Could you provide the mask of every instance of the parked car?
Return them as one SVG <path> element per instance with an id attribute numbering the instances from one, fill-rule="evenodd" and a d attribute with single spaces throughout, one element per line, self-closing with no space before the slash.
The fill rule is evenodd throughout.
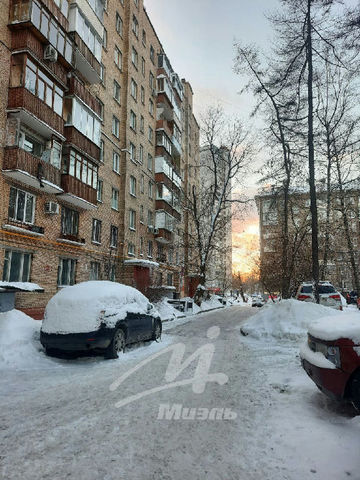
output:
<path id="1" fill-rule="evenodd" d="M 252 302 L 252 307 L 262 307 L 265 303 L 265 302 L 262 296 L 260 295 L 253 295 L 251 296 Z"/>
<path id="2" fill-rule="evenodd" d="M 342 305 L 340 293 L 338 292 L 330 282 L 325 281 L 321 281 L 319 284 L 319 290 L 320 304 L 326 306 L 334 308 L 342 311 Z M 298 288 L 295 298 L 300 301 L 315 302 L 315 298 L 313 284 L 309 282 L 303 282 Z"/>
<path id="3" fill-rule="evenodd" d="M 357 292 L 355 291 L 350 291 L 346 296 L 346 300 L 347 304 L 357 304 L 358 296 Z"/>
<path id="4" fill-rule="evenodd" d="M 326 317 L 319 322 L 310 327 L 308 334 L 308 342 L 302 348 L 300 354 L 303 367 L 309 376 L 323 393 L 333 398 L 350 400 L 360 412 L 360 318 L 356 315 Z"/>
<path id="5" fill-rule="evenodd" d="M 41 329 L 40 339 L 48 354 L 56 355 L 63 352 L 88 351 L 102 352 L 108 358 L 117 358 L 119 352 L 124 351 L 126 345 L 140 341 L 151 340 L 157 341 L 161 338 L 162 327 L 161 320 L 157 311 L 144 295 L 134 288 L 114 282 L 104 281 L 88 281 L 64 288 L 51 298 L 47 305 Z"/>

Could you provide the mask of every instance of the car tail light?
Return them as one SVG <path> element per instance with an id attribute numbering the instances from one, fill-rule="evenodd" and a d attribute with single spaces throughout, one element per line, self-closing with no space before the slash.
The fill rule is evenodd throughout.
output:
<path id="1" fill-rule="evenodd" d="M 334 299 L 338 301 L 339 301 L 341 300 L 340 295 L 336 294 L 337 295 L 330 295 L 329 299 L 330 298 Z"/>
<path id="2" fill-rule="evenodd" d="M 305 300 L 311 298 L 309 295 L 299 295 L 298 298 L 298 300 L 303 301 L 301 300 Z"/>

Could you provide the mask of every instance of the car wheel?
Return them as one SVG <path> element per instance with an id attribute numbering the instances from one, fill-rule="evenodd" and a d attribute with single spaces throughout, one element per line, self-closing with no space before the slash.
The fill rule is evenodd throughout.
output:
<path id="1" fill-rule="evenodd" d="M 358 371 L 353 378 L 351 383 L 350 390 L 350 395 L 351 401 L 354 406 L 356 410 L 360 412 L 360 371 Z"/>
<path id="2" fill-rule="evenodd" d="M 114 359 L 118 358 L 118 353 L 125 350 L 125 334 L 122 328 L 117 328 L 114 333 L 114 335 L 110 344 L 107 348 L 105 352 L 105 358 L 110 359 Z"/>
<path id="3" fill-rule="evenodd" d="M 155 320 L 153 332 L 152 340 L 158 342 L 160 341 L 162 332 L 162 324 L 160 320 L 158 319 L 156 320 Z"/>

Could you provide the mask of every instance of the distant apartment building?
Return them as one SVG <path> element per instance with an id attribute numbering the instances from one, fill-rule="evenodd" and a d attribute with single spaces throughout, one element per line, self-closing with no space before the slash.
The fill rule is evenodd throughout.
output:
<path id="1" fill-rule="evenodd" d="M 192 139 L 186 125 L 188 114 L 184 106 L 193 101 L 191 87 L 174 72 L 141 0 L 117 0 L 104 3 L 100 0 L 10 0 L 1 12 L 0 41 L 1 66 L 0 77 L 1 113 L 0 188 L 1 192 L 0 267 L 2 281 L 34 281 L 45 289 L 44 294 L 18 294 L 17 306 L 36 316 L 41 314 L 48 299 L 62 287 L 90 279 L 106 279 L 131 284 L 150 296 L 152 289 L 166 287 L 180 295 L 186 293 L 183 238 L 186 227 L 181 202 L 181 191 L 186 188 L 188 156 L 185 146 L 191 145 L 195 153 L 199 140 L 198 127 L 193 128 Z"/>
<path id="2" fill-rule="evenodd" d="M 350 262 L 349 249 L 344 230 L 343 215 L 344 210 L 348 219 L 352 245 L 355 252 L 357 264 L 359 264 L 360 216 L 360 190 L 358 186 L 350 187 L 346 189 L 343 208 L 341 204 L 339 191 L 335 190 L 331 194 L 329 216 L 327 221 L 327 203 L 326 190 L 323 185 L 319 185 L 317 195 L 319 238 L 320 280 L 330 280 L 338 289 L 354 289 L 354 282 Z M 283 210 L 283 195 L 280 189 L 268 188 L 258 194 L 255 198 L 259 215 L 260 231 L 260 255 L 261 275 L 273 291 L 280 291 L 281 280 L 282 236 L 284 221 Z M 291 191 L 289 202 L 289 256 L 293 258 L 294 264 L 292 287 L 296 288 L 300 281 L 311 281 L 311 222 L 309 193 L 307 188 L 296 188 Z M 326 242 L 326 230 L 329 235 Z M 327 243 L 326 254 L 324 249 Z"/>

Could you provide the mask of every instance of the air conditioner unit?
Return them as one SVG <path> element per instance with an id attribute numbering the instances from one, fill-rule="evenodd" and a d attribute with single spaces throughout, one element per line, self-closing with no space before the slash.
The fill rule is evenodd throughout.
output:
<path id="1" fill-rule="evenodd" d="M 52 214 L 58 214 L 59 212 L 59 204 L 55 203 L 57 202 L 50 201 L 45 203 L 45 213 Z"/>
<path id="2" fill-rule="evenodd" d="M 44 60 L 46 60 L 52 62 L 56 62 L 58 57 L 58 53 L 56 49 L 56 48 L 49 44 L 49 45 L 46 46 L 44 52 Z"/>

